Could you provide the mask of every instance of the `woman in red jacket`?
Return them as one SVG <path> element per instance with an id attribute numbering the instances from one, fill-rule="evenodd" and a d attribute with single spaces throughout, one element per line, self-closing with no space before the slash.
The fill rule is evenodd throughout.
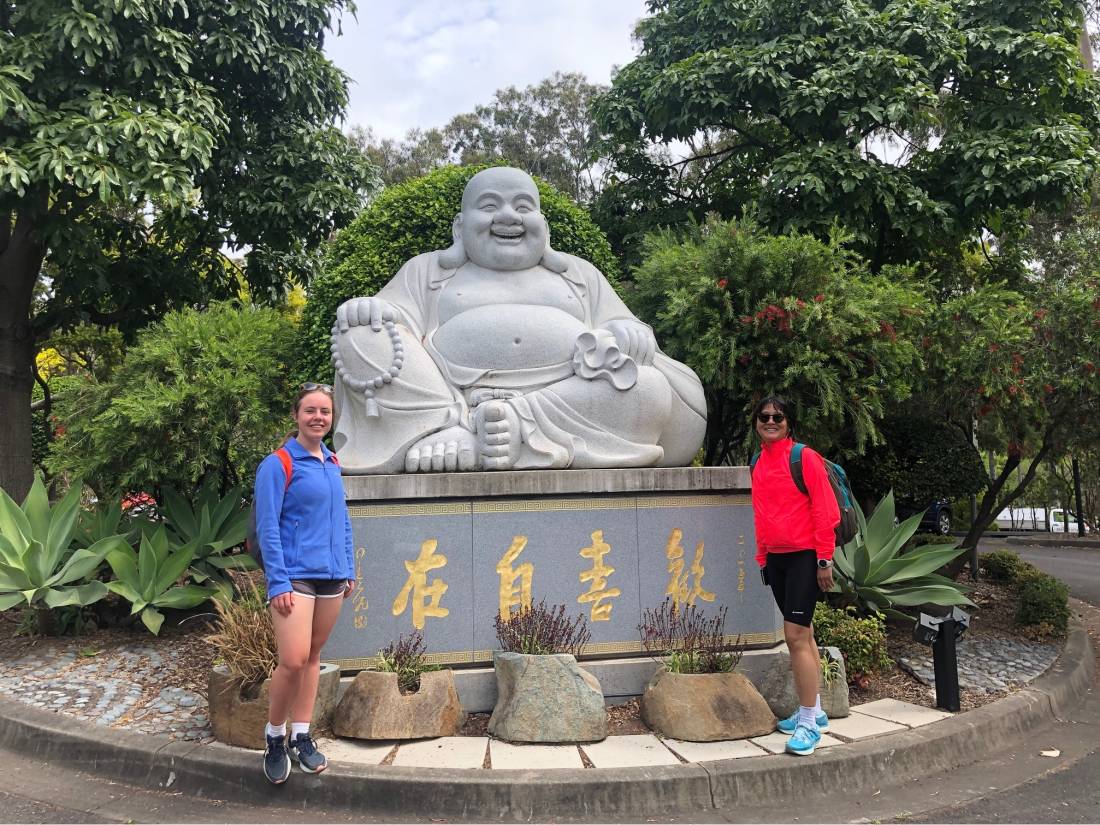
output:
<path id="1" fill-rule="evenodd" d="M 806 446 L 801 449 L 801 467 L 806 493 L 801 492 L 793 478 L 790 464 L 795 421 L 792 407 L 780 397 L 770 396 L 760 401 L 752 413 L 762 450 L 752 471 L 752 495 L 757 547 L 756 559 L 765 583 L 770 586 L 784 620 L 784 632 L 800 707 L 790 718 L 779 721 L 778 730 L 791 734 L 786 750 L 799 756 L 812 754 L 829 722 L 821 709 L 819 691 L 820 660 L 811 622 L 818 596 L 833 587 L 832 560 L 840 513 L 821 455 Z"/>

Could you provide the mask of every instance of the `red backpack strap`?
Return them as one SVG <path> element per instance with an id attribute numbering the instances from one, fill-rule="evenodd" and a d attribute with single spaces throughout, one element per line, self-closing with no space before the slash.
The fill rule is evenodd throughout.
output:
<path id="1" fill-rule="evenodd" d="M 338 465 L 339 467 L 339 461 L 335 453 L 330 453 L 330 457 L 334 464 Z"/>
<path id="2" fill-rule="evenodd" d="M 293 460 L 288 450 L 282 447 L 273 452 L 279 459 L 283 467 L 285 476 L 285 481 L 284 492 L 289 486 L 293 473 Z"/>

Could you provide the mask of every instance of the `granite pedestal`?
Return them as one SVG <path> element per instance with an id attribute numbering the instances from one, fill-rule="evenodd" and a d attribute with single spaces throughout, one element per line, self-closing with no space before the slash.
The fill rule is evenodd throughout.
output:
<path id="1" fill-rule="evenodd" d="M 667 597 L 709 613 L 727 607 L 726 634 L 751 647 L 771 646 L 782 639 L 782 621 L 769 591 L 761 584 L 753 557 L 755 546 L 747 467 L 717 468 L 666 468 L 345 476 L 354 536 L 358 587 L 326 646 L 324 658 L 349 671 L 371 666 L 379 650 L 403 635 L 421 631 L 432 662 L 473 667 L 490 663 L 496 643 L 494 618 L 539 601 L 565 605 L 569 614 L 585 614 L 592 636 L 581 658 L 637 657 L 643 650 L 638 629 L 646 609 L 657 609 Z"/>

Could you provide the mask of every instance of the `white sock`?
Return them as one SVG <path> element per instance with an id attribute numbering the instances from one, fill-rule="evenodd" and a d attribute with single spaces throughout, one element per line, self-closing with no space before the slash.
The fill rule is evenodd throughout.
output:
<path id="1" fill-rule="evenodd" d="M 821 714 L 822 712 L 821 700 L 820 693 L 816 695 L 814 710 L 816 714 Z"/>
<path id="2" fill-rule="evenodd" d="M 309 722 L 291 722 L 291 740 L 296 741 L 299 734 L 308 734 L 310 726 Z"/>
<path id="3" fill-rule="evenodd" d="M 277 726 L 272 725 L 271 723 L 267 723 L 265 729 L 265 736 L 285 736 L 286 732 L 286 728 L 285 723 Z"/>
<path id="4" fill-rule="evenodd" d="M 813 730 L 818 730 L 816 719 L 816 712 L 813 707 L 799 706 L 799 714 L 798 725 L 806 726 Z"/>

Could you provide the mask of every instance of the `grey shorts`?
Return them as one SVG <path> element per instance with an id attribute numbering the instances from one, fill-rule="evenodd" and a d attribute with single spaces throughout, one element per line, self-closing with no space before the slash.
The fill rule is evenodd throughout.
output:
<path id="1" fill-rule="evenodd" d="M 343 579 L 339 580 L 310 579 L 306 580 L 292 580 L 291 583 L 293 592 L 304 597 L 314 599 L 321 599 L 342 598 L 345 592 L 347 581 Z"/>

